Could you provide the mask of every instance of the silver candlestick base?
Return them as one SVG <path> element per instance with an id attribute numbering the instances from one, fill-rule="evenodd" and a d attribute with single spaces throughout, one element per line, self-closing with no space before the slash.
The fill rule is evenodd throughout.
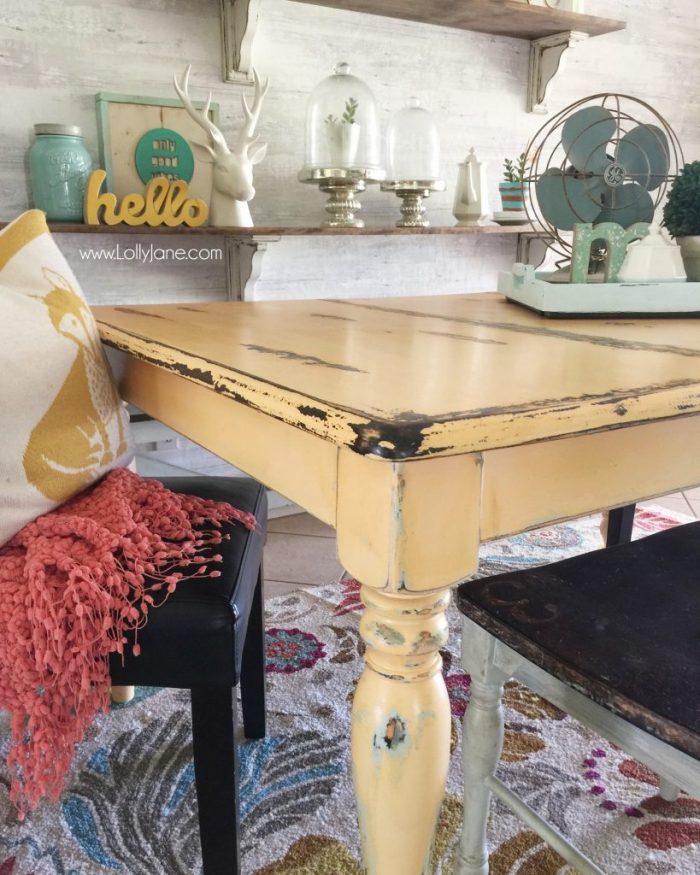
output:
<path id="1" fill-rule="evenodd" d="M 364 228 L 364 222 L 354 215 L 362 208 L 356 195 L 366 189 L 367 183 L 379 182 L 385 177 L 382 169 L 312 168 L 305 167 L 299 174 L 299 182 L 318 184 L 321 191 L 329 195 L 325 208 L 329 218 L 322 223 L 322 227 L 337 228 Z"/>
<path id="2" fill-rule="evenodd" d="M 396 222 L 396 227 L 430 227 L 430 222 L 425 217 L 425 208 L 422 201 L 428 197 L 432 191 L 444 191 L 446 186 L 443 180 L 424 181 L 385 181 L 380 186 L 382 191 L 394 192 L 402 201 L 400 209 L 403 218 Z"/>
<path id="3" fill-rule="evenodd" d="M 361 210 L 361 204 L 356 195 L 364 191 L 366 186 L 363 180 L 350 180 L 328 179 L 319 183 L 320 190 L 329 195 L 325 210 L 329 217 L 322 223 L 323 227 L 336 228 L 364 228 L 364 220 L 355 217 L 355 213 Z"/>

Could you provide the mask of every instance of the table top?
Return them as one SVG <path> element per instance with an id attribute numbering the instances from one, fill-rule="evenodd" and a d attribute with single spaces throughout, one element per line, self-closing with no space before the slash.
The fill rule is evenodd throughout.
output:
<path id="1" fill-rule="evenodd" d="M 104 342 L 323 438 L 361 453 L 395 460 L 470 452 L 632 425 L 700 412 L 700 322 L 690 319 L 648 319 L 548 320 L 491 293 L 390 299 L 204 303 L 94 308 Z"/>

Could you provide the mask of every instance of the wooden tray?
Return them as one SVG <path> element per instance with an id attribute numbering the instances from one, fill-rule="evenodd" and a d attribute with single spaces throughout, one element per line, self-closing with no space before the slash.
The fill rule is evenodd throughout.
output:
<path id="1" fill-rule="evenodd" d="M 700 282 L 684 282 L 590 283 L 585 284 L 549 283 L 535 275 L 535 280 L 523 280 L 508 272 L 499 272 L 498 289 L 509 301 L 520 304 L 547 317 L 556 318 L 596 318 L 623 315 L 627 317 L 700 317 Z"/>

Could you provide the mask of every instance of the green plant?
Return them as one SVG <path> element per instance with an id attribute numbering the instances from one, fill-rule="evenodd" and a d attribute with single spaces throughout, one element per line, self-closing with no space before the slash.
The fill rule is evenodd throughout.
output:
<path id="1" fill-rule="evenodd" d="M 521 153 L 519 157 L 514 161 L 510 159 L 505 159 L 504 164 L 504 179 L 508 182 L 521 182 L 525 179 L 526 167 L 526 153 Z"/>
<path id="2" fill-rule="evenodd" d="M 700 235 L 700 160 L 685 165 L 673 181 L 668 196 L 663 213 L 665 226 L 674 238 Z"/>
<path id="3" fill-rule="evenodd" d="M 350 97 L 346 102 L 344 111 L 340 119 L 337 117 L 330 114 L 326 117 L 325 122 L 327 124 L 336 124 L 340 123 L 351 124 L 355 123 L 355 117 L 359 102 L 354 98 Z"/>

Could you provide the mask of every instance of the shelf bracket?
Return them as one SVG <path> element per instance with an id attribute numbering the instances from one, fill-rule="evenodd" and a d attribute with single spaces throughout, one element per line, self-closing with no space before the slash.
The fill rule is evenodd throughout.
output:
<path id="1" fill-rule="evenodd" d="M 587 33 L 577 31 L 568 31 L 532 40 L 530 41 L 529 74 L 527 101 L 527 112 L 544 114 L 548 111 L 546 102 L 550 85 L 556 74 L 563 69 L 566 51 L 589 37 Z"/>
<path id="2" fill-rule="evenodd" d="M 225 238 L 227 279 L 227 299 L 236 301 L 255 300 L 256 294 L 256 284 L 261 275 L 264 256 L 269 244 L 280 241 L 280 236 L 264 235 L 241 238 L 229 235 Z"/>
<path id="3" fill-rule="evenodd" d="M 222 44 L 223 78 L 224 82 L 235 82 L 241 84 L 252 84 L 253 44 L 259 20 L 261 0 L 220 0 L 220 9 Z"/>

